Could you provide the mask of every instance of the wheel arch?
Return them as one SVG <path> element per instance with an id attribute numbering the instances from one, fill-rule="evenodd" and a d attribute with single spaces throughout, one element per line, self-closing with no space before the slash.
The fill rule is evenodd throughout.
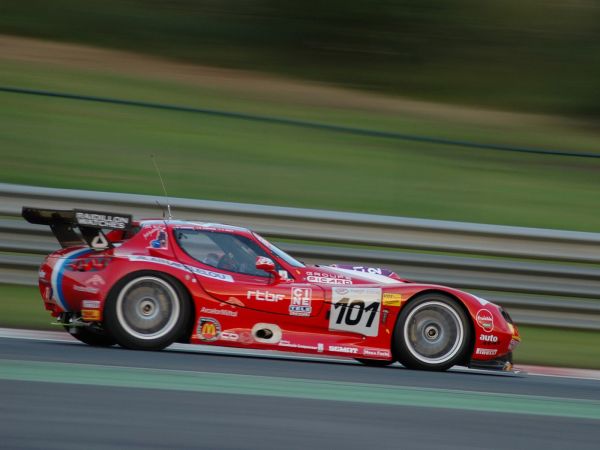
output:
<path id="1" fill-rule="evenodd" d="M 465 353 L 465 357 L 462 363 L 466 365 L 470 361 L 470 357 L 474 350 L 476 334 L 472 315 L 469 309 L 461 299 L 455 294 L 446 290 L 437 288 L 429 288 L 416 292 L 402 304 L 402 307 L 396 317 L 394 324 L 392 336 L 392 353 L 395 359 L 397 356 L 398 349 L 396 348 L 398 340 L 396 339 L 397 325 L 401 315 L 401 311 L 417 299 L 424 295 L 431 294 L 438 294 L 443 295 L 449 298 L 459 305 L 459 306 L 470 320 L 468 322 L 470 330 L 470 336 L 467 348 L 470 350 Z"/>
<path id="2" fill-rule="evenodd" d="M 192 293 L 186 284 L 180 279 L 172 273 L 162 271 L 153 269 L 141 268 L 125 274 L 114 282 L 107 291 L 104 300 L 104 302 L 122 286 L 130 280 L 144 276 L 157 276 L 165 279 L 170 282 L 179 286 L 186 295 L 186 300 L 189 304 L 190 308 L 190 313 L 188 322 L 175 342 L 182 343 L 189 343 L 193 331 L 193 327 L 196 315 L 196 307 Z"/>

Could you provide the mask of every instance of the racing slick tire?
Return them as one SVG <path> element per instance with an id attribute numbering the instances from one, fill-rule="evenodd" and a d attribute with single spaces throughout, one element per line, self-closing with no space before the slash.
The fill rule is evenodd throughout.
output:
<path id="1" fill-rule="evenodd" d="M 143 271 L 126 276 L 113 287 L 106 301 L 104 313 L 104 327 L 120 346 L 131 349 L 144 350 L 160 350 L 170 345 L 178 339 L 188 328 L 191 311 L 191 304 L 188 293 L 178 282 L 168 275 L 155 272 Z"/>
<path id="2" fill-rule="evenodd" d="M 471 324 L 467 314 L 458 302 L 450 297 L 441 293 L 426 293 L 412 301 L 403 309 L 395 326 L 394 341 L 394 354 L 403 365 L 408 368 L 435 371 L 444 371 L 456 364 L 464 362 L 469 355 L 472 333 Z"/>
<path id="3" fill-rule="evenodd" d="M 108 347 L 118 344 L 115 340 L 105 332 L 101 331 L 97 331 L 86 327 L 80 327 L 76 328 L 64 326 L 65 330 L 69 332 L 69 334 L 80 341 L 88 345 L 98 347 Z"/>
<path id="4" fill-rule="evenodd" d="M 362 359 L 356 358 L 356 362 L 357 361 L 366 366 L 377 367 L 384 367 L 392 364 L 396 361 L 382 360 L 366 359 Z"/>

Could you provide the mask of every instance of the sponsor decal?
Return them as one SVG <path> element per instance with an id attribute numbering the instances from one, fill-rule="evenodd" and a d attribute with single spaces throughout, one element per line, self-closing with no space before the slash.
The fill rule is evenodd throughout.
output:
<path id="1" fill-rule="evenodd" d="M 295 316 L 310 316 L 312 311 L 311 303 L 312 297 L 312 289 L 310 288 L 292 287 L 291 292 L 291 300 L 289 308 L 289 314 Z"/>
<path id="2" fill-rule="evenodd" d="M 45 280 L 46 276 L 46 272 L 44 270 L 40 269 L 38 273 L 39 280 L 40 279 Z"/>
<path id="3" fill-rule="evenodd" d="M 333 273 L 335 274 L 326 273 L 318 271 L 306 271 L 306 277 L 307 281 L 317 283 L 331 284 L 340 285 L 351 285 L 352 283 L 351 279 L 344 275 Z"/>
<path id="4" fill-rule="evenodd" d="M 229 341 L 238 341 L 240 337 L 239 336 L 237 333 L 229 332 L 222 332 L 220 336 L 221 341 L 222 340 Z"/>
<path id="5" fill-rule="evenodd" d="M 382 275 L 383 273 L 381 268 L 368 267 L 358 266 L 354 266 L 350 269 L 352 270 L 373 274 Z"/>
<path id="6" fill-rule="evenodd" d="M 341 285 L 351 285 L 352 281 L 350 280 L 337 278 L 327 277 L 313 276 L 311 275 L 306 278 L 308 282 L 328 284 Z"/>
<path id="7" fill-rule="evenodd" d="M 382 296 L 381 288 L 333 288 L 332 293 L 331 308 L 329 320 L 329 330 L 337 330 L 353 332 L 368 336 L 377 336 L 378 334 L 380 320 Z"/>
<path id="8" fill-rule="evenodd" d="M 398 284 L 403 282 L 395 278 L 390 278 L 394 273 L 385 269 L 381 269 L 382 274 L 372 273 L 367 270 L 356 270 L 349 268 L 345 265 L 340 265 L 336 266 L 333 266 L 337 272 L 347 273 L 352 276 L 356 276 L 362 279 L 366 279 L 372 282 L 380 284 Z"/>
<path id="9" fill-rule="evenodd" d="M 328 347 L 328 351 L 349 354 L 358 354 L 359 351 L 358 348 L 350 347 L 335 345 L 329 345 Z"/>
<path id="10" fill-rule="evenodd" d="M 295 343 L 285 340 L 283 340 L 278 343 L 278 346 L 286 348 L 293 348 L 305 350 L 309 350 L 313 351 L 318 350 L 317 346 L 303 344 Z"/>
<path id="11" fill-rule="evenodd" d="M 162 223 L 158 224 L 154 223 L 155 224 L 145 224 L 143 234 L 142 234 L 144 239 L 149 240 L 152 236 L 152 238 L 156 238 L 157 234 L 161 231 L 165 231 L 165 227 Z"/>
<path id="12" fill-rule="evenodd" d="M 278 294 L 267 291 L 254 290 L 247 292 L 247 299 L 251 299 L 253 298 L 258 301 L 273 302 L 278 302 L 286 297 L 284 294 Z"/>
<path id="13" fill-rule="evenodd" d="M 166 233 L 162 232 L 158 235 L 157 239 L 152 240 L 150 243 L 150 247 L 156 249 L 165 249 L 167 248 L 167 244 Z"/>
<path id="14" fill-rule="evenodd" d="M 83 286 L 75 285 L 74 287 L 73 285 L 73 290 L 81 292 L 95 294 L 99 292 L 99 288 L 93 287 Z"/>
<path id="15" fill-rule="evenodd" d="M 356 266 L 344 264 L 332 264 L 331 267 L 342 269 L 351 270 L 364 273 L 376 275 L 382 275 L 388 277 L 396 273 L 388 269 L 377 267 L 360 266 Z"/>
<path id="16" fill-rule="evenodd" d="M 306 272 L 306 275 L 322 277 L 329 277 L 349 280 L 350 278 L 347 276 L 342 274 L 336 273 L 329 273 L 327 272 L 315 271 L 310 270 Z"/>
<path id="17" fill-rule="evenodd" d="M 109 243 L 108 241 L 102 232 L 101 232 L 93 238 L 90 244 L 92 248 L 96 249 L 97 250 L 105 249 L 109 247 Z"/>
<path id="18" fill-rule="evenodd" d="M 130 221 L 130 216 L 120 216 L 101 213 L 97 213 L 78 211 L 76 213 L 76 220 L 79 225 L 103 228 L 122 229 L 126 228 Z"/>
<path id="19" fill-rule="evenodd" d="M 402 296 L 401 294 L 389 293 L 384 293 L 382 303 L 383 301 L 383 306 L 400 306 L 402 301 Z"/>
<path id="20" fill-rule="evenodd" d="M 498 350 L 496 349 L 477 348 L 475 353 L 478 355 L 493 356 L 497 354 Z"/>
<path id="21" fill-rule="evenodd" d="M 479 338 L 480 341 L 490 343 L 497 343 L 499 339 L 498 336 L 492 335 L 485 335 L 481 334 Z"/>
<path id="22" fill-rule="evenodd" d="M 96 300 L 83 300 L 82 303 L 82 308 L 91 309 L 96 309 L 100 308 L 100 301 Z"/>
<path id="23" fill-rule="evenodd" d="M 376 357 L 385 358 L 391 358 L 391 354 L 389 350 L 384 350 L 378 349 L 372 350 L 374 349 L 364 349 L 363 351 L 363 355 L 366 356 Z"/>
<path id="24" fill-rule="evenodd" d="M 82 318 L 84 321 L 99 321 L 101 318 L 101 313 L 102 312 L 97 309 L 83 309 L 81 310 Z"/>
<path id="25" fill-rule="evenodd" d="M 478 324 L 485 332 L 489 332 L 493 331 L 494 327 L 493 316 L 489 310 L 485 309 L 480 309 L 476 316 L 476 320 Z"/>
<path id="26" fill-rule="evenodd" d="M 320 354 L 321 353 L 324 351 L 324 344 L 322 343 L 318 343 L 317 346 L 317 350 Z"/>
<path id="27" fill-rule="evenodd" d="M 93 275 L 92 277 L 85 281 L 83 283 L 87 286 L 102 286 L 106 284 L 105 280 L 99 275 Z"/>
<path id="28" fill-rule="evenodd" d="M 216 315 L 220 315 L 232 317 L 236 317 L 238 316 L 238 312 L 224 309 L 219 309 L 203 307 L 201 309 L 202 314 L 203 313 Z"/>
<path id="29" fill-rule="evenodd" d="M 212 342 L 218 340 L 221 332 L 221 328 L 220 324 L 216 319 L 210 318 L 200 318 L 198 322 L 197 331 L 197 335 L 200 340 L 207 342 Z"/>
<path id="30" fill-rule="evenodd" d="M 233 278 L 230 275 L 212 271 L 203 269 L 197 267 L 184 265 L 178 262 L 168 260 L 163 258 L 141 255 L 129 255 L 128 258 L 131 261 L 146 262 L 165 265 L 177 269 L 193 273 L 200 276 L 227 282 L 234 282 Z"/>

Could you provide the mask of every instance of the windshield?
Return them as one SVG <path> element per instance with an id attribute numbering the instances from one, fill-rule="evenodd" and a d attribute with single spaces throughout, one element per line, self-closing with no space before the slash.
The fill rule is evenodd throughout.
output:
<path id="1" fill-rule="evenodd" d="M 288 264 L 294 267 L 305 267 L 305 265 L 288 254 L 273 244 L 268 241 L 257 233 L 253 232 L 253 235 L 265 246 L 273 253 L 278 257 L 283 260 Z"/>

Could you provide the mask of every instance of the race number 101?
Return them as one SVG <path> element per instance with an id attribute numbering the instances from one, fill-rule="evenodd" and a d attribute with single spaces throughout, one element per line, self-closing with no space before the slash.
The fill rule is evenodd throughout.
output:
<path id="1" fill-rule="evenodd" d="M 332 291 L 332 303 L 329 321 L 329 330 L 338 330 L 356 333 L 368 336 L 378 336 L 379 322 L 381 310 L 381 299 L 382 294 L 380 288 L 334 288 Z"/>
<path id="2" fill-rule="evenodd" d="M 336 324 L 344 323 L 350 326 L 354 326 L 360 323 L 364 313 L 368 314 L 365 326 L 367 327 L 371 327 L 379 309 L 379 303 L 372 303 L 366 306 L 363 300 L 351 300 L 347 298 L 344 298 L 334 305 L 334 309 L 339 310 L 337 315 Z"/>

